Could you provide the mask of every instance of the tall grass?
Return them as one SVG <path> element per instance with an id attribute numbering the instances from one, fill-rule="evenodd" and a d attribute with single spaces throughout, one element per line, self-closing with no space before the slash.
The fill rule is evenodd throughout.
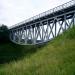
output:
<path id="1" fill-rule="evenodd" d="M 53 40 L 51 41 L 47 44 L 46 45 L 39 48 L 38 46 L 18 46 L 11 43 L 10 43 L 0 46 L 0 49 L 2 46 L 2 50 L 6 51 L 5 54 L 7 54 L 6 57 L 7 57 L 6 59 L 10 56 L 13 56 L 13 60 L 15 55 L 17 60 L 18 61 L 14 60 L 10 61 L 9 63 L 7 62 L 3 63 L 5 64 L 0 65 L 0 75 L 75 75 L 75 27 L 74 27 L 70 29 L 59 36 Z M 0 54 L 1 56 L 1 51 Z M 7 56 L 8 54 L 9 56 Z M 10 53 L 7 53 L 8 52 Z"/>

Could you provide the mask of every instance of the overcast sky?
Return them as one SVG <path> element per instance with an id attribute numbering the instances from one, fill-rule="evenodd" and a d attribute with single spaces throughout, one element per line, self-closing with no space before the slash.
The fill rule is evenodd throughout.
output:
<path id="1" fill-rule="evenodd" d="M 11 26 L 15 24 L 25 20 L 31 17 L 43 12 L 53 8 L 66 2 L 71 1 L 69 0 L 0 0 L 0 24 L 4 24 L 8 26 Z"/>

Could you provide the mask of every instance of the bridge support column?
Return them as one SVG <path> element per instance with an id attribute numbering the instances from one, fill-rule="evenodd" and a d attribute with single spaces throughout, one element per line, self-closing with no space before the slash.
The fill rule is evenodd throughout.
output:
<path id="1" fill-rule="evenodd" d="M 43 41 L 46 42 L 49 38 L 47 37 L 49 37 L 48 33 L 48 29 L 49 25 L 48 24 L 48 19 L 45 23 L 45 24 L 42 25 L 43 27 L 42 31 L 43 29 L 42 33 L 43 31 Z"/>
<path id="2" fill-rule="evenodd" d="M 55 20 L 55 37 L 58 35 L 56 33 L 57 29 L 56 26 L 57 28 L 56 22 Z"/>
<path id="3" fill-rule="evenodd" d="M 20 30 L 18 30 L 18 41 L 19 45 L 21 41 L 20 34 Z"/>
<path id="4" fill-rule="evenodd" d="M 31 25 L 30 26 L 30 33 L 31 41 L 33 44 L 33 29 Z"/>
<path id="5" fill-rule="evenodd" d="M 64 15 L 64 17 L 65 29 L 66 31 L 66 24 L 67 26 L 66 19 L 66 15 Z"/>
<path id="6" fill-rule="evenodd" d="M 25 40 L 25 44 L 27 44 L 28 37 L 27 32 L 27 27 L 26 25 L 26 30 L 25 37 L 26 35 Z"/>
<path id="7" fill-rule="evenodd" d="M 15 34 L 15 30 L 13 33 L 13 40 L 14 42 L 16 38 Z"/>
<path id="8" fill-rule="evenodd" d="M 44 26 L 41 22 L 40 24 L 42 25 L 42 34 L 41 32 L 42 36 L 42 41 L 44 41 Z"/>
<path id="9" fill-rule="evenodd" d="M 32 36 L 33 42 L 33 44 L 36 44 L 36 40 L 35 35 L 36 34 L 35 31 L 35 27 L 32 28 L 32 32 L 33 38 Z"/>

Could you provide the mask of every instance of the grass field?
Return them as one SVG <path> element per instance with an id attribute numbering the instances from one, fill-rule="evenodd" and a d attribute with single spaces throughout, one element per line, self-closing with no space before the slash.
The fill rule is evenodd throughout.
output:
<path id="1" fill-rule="evenodd" d="M 75 27 L 74 27 L 70 29 L 69 29 L 59 36 L 47 43 L 47 44 L 39 46 L 24 46 L 16 45 L 10 42 L 5 43 L 1 44 L 0 45 L 0 75 L 75 75 Z"/>

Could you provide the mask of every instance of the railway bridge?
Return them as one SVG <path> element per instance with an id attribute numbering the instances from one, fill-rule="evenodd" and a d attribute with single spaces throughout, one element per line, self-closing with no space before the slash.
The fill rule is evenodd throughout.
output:
<path id="1" fill-rule="evenodd" d="M 72 0 L 62 5 L 58 6 L 54 8 L 39 14 L 39 15 L 34 16 L 26 20 L 14 25 L 13 26 L 9 28 L 10 32 L 10 40 L 15 43 L 17 44 L 24 45 L 32 45 L 39 44 L 47 42 L 55 37 L 56 37 L 61 34 L 61 33 L 69 28 L 74 26 L 75 24 L 75 0 Z"/>

